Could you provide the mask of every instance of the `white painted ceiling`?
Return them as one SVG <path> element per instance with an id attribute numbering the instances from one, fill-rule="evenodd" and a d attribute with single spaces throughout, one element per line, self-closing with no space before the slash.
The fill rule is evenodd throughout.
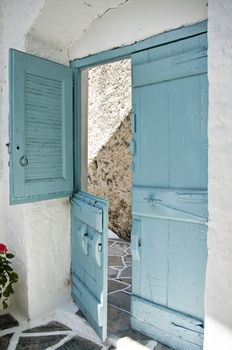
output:
<path id="1" fill-rule="evenodd" d="M 80 0 L 47 0 L 35 21 L 30 29 L 29 34 L 36 38 L 57 44 L 64 47 L 68 47 L 72 46 L 73 42 L 79 39 L 92 23 L 102 16 L 107 12 L 112 11 L 120 6 L 122 6 L 126 3 L 133 1 L 131 0 L 88 0 L 84 1 Z"/>

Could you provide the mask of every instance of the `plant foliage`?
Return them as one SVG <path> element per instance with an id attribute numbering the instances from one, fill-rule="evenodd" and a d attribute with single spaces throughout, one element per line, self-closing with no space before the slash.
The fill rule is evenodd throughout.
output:
<path id="1" fill-rule="evenodd" d="M 13 285 L 18 281 L 18 276 L 16 272 L 13 269 L 11 265 L 11 261 L 14 257 L 14 255 L 10 253 L 7 252 L 7 248 L 4 244 L 0 244 L 0 301 L 2 304 L 4 310 L 8 307 L 8 302 L 10 295 L 14 293 Z"/>

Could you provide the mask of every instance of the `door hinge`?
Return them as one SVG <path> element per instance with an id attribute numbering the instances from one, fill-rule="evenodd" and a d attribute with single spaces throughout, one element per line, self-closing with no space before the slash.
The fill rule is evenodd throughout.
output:
<path id="1" fill-rule="evenodd" d="M 200 334 L 202 333 L 204 329 L 204 325 L 203 322 L 202 322 L 198 324 L 192 324 L 190 327 L 182 325 L 176 324 L 173 322 L 171 324 L 172 329 L 173 328 L 175 328 L 180 330 L 192 332 L 196 333 L 200 333 Z"/>
<path id="2" fill-rule="evenodd" d="M 136 153 L 136 142 L 134 138 L 131 140 L 130 147 L 130 152 L 133 157 Z"/>
<path id="3" fill-rule="evenodd" d="M 137 122 L 136 118 L 137 120 L 136 110 L 136 106 L 137 105 L 133 104 L 132 109 L 132 133 L 136 133 L 137 127 Z"/>
<path id="4" fill-rule="evenodd" d="M 11 145 L 9 141 L 7 144 L 6 142 L 6 146 L 8 150 L 8 154 L 12 153 L 11 152 Z"/>
<path id="5" fill-rule="evenodd" d="M 136 112 L 133 112 L 132 115 L 132 132 L 135 133 L 136 133 L 137 129 L 137 119 L 136 121 L 137 117 Z"/>

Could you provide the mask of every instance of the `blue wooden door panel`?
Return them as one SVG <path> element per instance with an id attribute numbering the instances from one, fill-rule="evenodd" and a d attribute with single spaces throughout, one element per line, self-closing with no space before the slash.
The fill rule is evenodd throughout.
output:
<path id="1" fill-rule="evenodd" d="M 136 74 L 134 78 L 134 87 L 137 87 L 156 83 L 168 81 L 172 79 L 178 79 L 183 78 L 190 75 L 194 76 L 205 72 L 207 67 L 207 63 L 205 59 L 207 53 L 203 52 L 191 55 L 187 54 L 182 57 L 177 56 L 175 60 L 172 58 L 162 58 L 159 62 L 155 61 L 140 65 L 137 68 Z M 166 69 L 167 67 L 171 67 L 175 66 L 173 70 Z"/>
<path id="2" fill-rule="evenodd" d="M 133 63 L 137 65 L 140 64 L 146 64 L 155 60 L 159 63 L 163 59 L 173 59 L 175 63 L 177 59 L 179 62 L 181 57 L 192 57 L 192 55 L 198 55 L 199 52 L 202 52 L 207 55 L 207 47 L 208 49 L 207 40 L 207 33 L 202 33 L 196 36 L 190 37 L 186 39 L 174 41 L 173 43 L 158 46 L 154 49 L 150 49 L 138 52 L 133 56 Z M 184 62 L 187 60 L 185 58 Z"/>
<path id="3" fill-rule="evenodd" d="M 72 198 L 72 291 L 73 297 L 80 309 L 101 338 L 105 340 L 107 336 L 107 288 L 108 244 L 108 202 L 102 198 L 94 196 L 84 192 L 79 192 Z"/>
<path id="4" fill-rule="evenodd" d="M 14 204 L 67 196 L 72 194 L 73 188 L 73 141 L 72 84 L 72 72 L 71 68 L 37 57 L 11 49 L 9 69 L 10 77 L 10 203 Z"/>
<path id="5" fill-rule="evenodd" d="M 132 295 L 132 310 L 133 316 L 131 320 L 132 327 L 148 335 L 157 339 L 162 343 L 169 345 L 173 349 L 198 350 L 202 348 L 203 338 L 203 332 L 202 321 L 185 315 L 168 308 L 163 307 L 158 304 L 153 303 L 148 300 Z"/>
<path id="6" fill-rule="evenodd" d="M 192 316 L 204 321 L 204 305 L 205 269 L 207 258 L 207 226 L 201 224 L 173 221 L 169 221 L 169 255 L 168 266 L 169 270 L 168 275 L 168 281 L 169 287 L 167 304 L 170 308 Z"/>
<path id="7" fill-rule="evenodd" d="M 133 169 L 132 214 L 133 218 L 132 233 L 132 313 L 131 320 L 132 327 L 151 336 L 175 349 L 202 349 L 203 340 L 205 271 L 207 256 L 207 220 L 208 216 L 207 199 L 207 108 L 208 104 L 207 63 L 207 45 L 206 34 L 198 36 L 132 55 L 133 110 L 134 114 L 133 132 Z"/>
<path id="8" fill-rule="evenodd" d="M 134 215 L 148 216 L 148 217 L 178 220 L 205 224 L 207 222 L 208 214 L 207 207 L 208 199 L 207 190 L 192 190 L 186 189 L 186 190 L 163 188 L 158 188 L 133 186 L 133 211 Z"/>

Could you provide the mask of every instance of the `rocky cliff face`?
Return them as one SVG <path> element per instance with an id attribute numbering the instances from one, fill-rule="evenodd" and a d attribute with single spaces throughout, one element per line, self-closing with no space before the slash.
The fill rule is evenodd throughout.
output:
<path id="1" fill-rule="evenodd" d="M 115 232 L 118 236 L 128 240 L 130 239 L 131 225 L 131 184 L 132 180 L 131 167 L 131 157 L 129 148 L 131 136 L 130 124 L 131 120 L 130 113 L 121 123 L 107 142 L 100 150 L 89 165 L 88 174 L 88 191 L 92 193 L 109 199 L 109 226 L 111 230 Z"/>
<path id="2" fill-rule="evenodd" d="M 130 60 L 122 61 L 96 67 L 89 70 L 89 98 L 88 107 L 89 111 L 88 152 L 89 157 L 88 180 L 88 191 L 93 194 L 108 198 L 110 203 L 109 212 L 109 226 L 118 236 L 128 240 L 130 239 L 131 225 L 131 185 L 132 181 L 131 174 L 131 157 L 129 148 L 131 136 L 131 67 Z"/>

